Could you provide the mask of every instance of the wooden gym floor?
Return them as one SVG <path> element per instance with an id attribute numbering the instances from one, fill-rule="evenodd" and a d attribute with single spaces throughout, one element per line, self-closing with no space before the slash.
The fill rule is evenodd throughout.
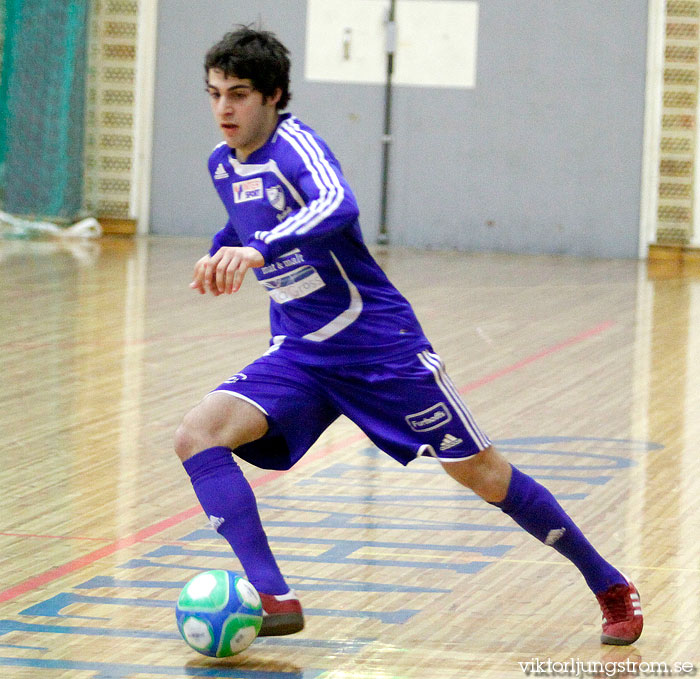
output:
<path id="1" fill-rule="evenodd" d="M 337 421 L 292 472 L 272 473 L 247 467 L 275 553 L 307 611 L 307 629 L 293 637 L 260 639 L 238 658 L 218 660 L 196 655 L 178 636 L 172 611 L 180 586 L 200 569 L 238 567 L 225 542 L 210 530 L 172 448 L 172 434 L 182 415 L 204 394 L 264 351 L 267 341 L 267 298 L 250 277 L 237 297 L 203 298 L 188 289 L 192 265 L 208 246 L 202 239 L 104 239 L 94 243 L 0 241 L 0 480 L 0 677 L 15 679 L 137 679 L 215 677 L 262 679 L 435 678 L 554 676 L 582 676 L 597 663 L 616 676 L 658 676 L 664 662 L 674 676 L 694 675 L 700 665 L 700 280 L 674 270 L 651 271 L 643 262 L 388 250 L 377 258 L 410 301 L 477 420 L 513 462 L 551 488 L 600 551 L 637 582 L 644 604 L 646 627 L 640 642 L 626 649 L 599 645 L 600 610 L 575 568 L 514 526 L 501 513 L 461 489 L 430 460 L 416 461 L 405 469 L 377 451 L 350 421 Z"/>

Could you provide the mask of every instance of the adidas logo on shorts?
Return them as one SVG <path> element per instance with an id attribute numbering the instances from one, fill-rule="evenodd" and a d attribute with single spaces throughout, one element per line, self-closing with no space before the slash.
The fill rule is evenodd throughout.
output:
<path id="1" fill-rule="evenodd" d="M 450 449 L 458 445 L 463 442 L 463 440 L 450 434 L 446 434 L 443 439 L 440 445 L 440 450 L 443 451 Z"/>

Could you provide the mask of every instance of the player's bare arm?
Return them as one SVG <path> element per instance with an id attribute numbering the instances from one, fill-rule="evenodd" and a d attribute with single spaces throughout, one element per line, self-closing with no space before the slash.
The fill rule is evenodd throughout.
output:
<path id="1" fill-rule="evenodd" d="M 210 292 L 216 296 L 223 294 L 232 294 L 239 290 L 248 269 L 262 267 L 265 263 L 262 254 L 253 247 L 225 247 L 220 248 L 213 256 L 207 255 L 198 260 L 194 267 L 193 279 L 190 284 L 191 288 L 203 294 Z"/>

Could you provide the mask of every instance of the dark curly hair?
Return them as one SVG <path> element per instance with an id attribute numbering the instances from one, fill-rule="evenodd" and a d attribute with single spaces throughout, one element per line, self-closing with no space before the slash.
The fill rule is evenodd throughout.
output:
<path id="1" fill-rule="evenodd" d="M 240 25 L 233 31 L 228 33 L 206 53 L 204 65 L 206 78 L 210 69 L 219 69 L 228 77 L 234 76 L 241 79 L 249 79 L 255 89 L 259 91 L 266 97 L 273 96 L 278 87 L 282 93 L 276 108 L 280 110 L 286 108 L 291 97 L 289 90 L 289 79 L 290 63 L 288 50 L 272 32 L 255 30 L 248 26 Z"/>

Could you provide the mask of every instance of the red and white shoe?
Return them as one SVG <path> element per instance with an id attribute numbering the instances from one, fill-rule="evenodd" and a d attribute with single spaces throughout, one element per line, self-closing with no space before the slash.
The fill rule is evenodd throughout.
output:
<path id="1" fill-rule="evenodd" d="M 278 636 L 291 634 L 301 631 L 304 627 L 304 619 L 300 601 L 291 589 L 287 594 L 279 595 L 271 595 L 259 593 L 263 607 L 263 619 L 261 629 L 257 636 Z"/>
<path id="2" fill-rule="evenodd" d="M 628 645 L 633 643 L 640 637 L 643 627 L 643 616 L 640 598 L 637 589 L 631 582 L 627 581 L 627 584 L 616 584 L 600 594 L 596 595 L 603 614 L 601 643 L 615 645 Z"/>

